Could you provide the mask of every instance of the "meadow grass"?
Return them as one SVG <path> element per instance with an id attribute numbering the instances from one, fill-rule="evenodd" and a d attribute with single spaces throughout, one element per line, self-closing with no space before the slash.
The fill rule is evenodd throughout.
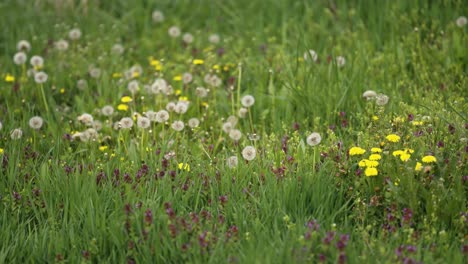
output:
<path id="1" fill-rule="evenodd" d="M 468 250 L 467 171 L 468 136 L 467 103 L 468 40 L 466 23 L 467 7 L 463 1 L 243 1 L 143 1 L 44 1 L 6 0 L 0 2 L 0 147 L 0 263 L 319 263 L 465 263 Z M 45 60 L 43 64 L 29 61 L 36 54 Z M 38 80 L 39 72 L 47 73 L 47 81 Z M 26 39 L 31 49 L 16 45 Z"/>

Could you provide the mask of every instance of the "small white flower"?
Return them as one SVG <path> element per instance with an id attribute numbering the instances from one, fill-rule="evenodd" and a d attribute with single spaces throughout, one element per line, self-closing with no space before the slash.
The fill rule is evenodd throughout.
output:
<path id="1" fill-rule="evenodd" d="M 462 27 L 466 26 L 466 25 L 468 22 L 467 18 L 465 16 L 461 16 L 457 18 L 456 22 L 457 26 L 461 28 Z"/>
<path id="2" fill-rule="evenodd" d="M 308 50 L 308 51 L 304 53 L 304 60 L 308 60 L 310 58 L 315 62 L 316 62 L 318 58 L 318 54 L 313 50 Z"/>
<path id="3" fill-rule="evenodd" d="M 166 122 L 169 118 L 169 114 L 168 112 L 164 110 L 161 110 L 156 113 L 156 122 L 161 123 Z"/>
<path id="4" fill-rule="evenodd" d="M 192 43 L 194 39 L 193 35 L 189 33 L 185 33 L 182 38 L 184 42 L 190 44 L 188 43 Z"/>
<path id="5" fill-rule="evenodd" d="M 101 110 L 101 113 L 105 116 L 112 116 L 112 115 L 114 112 L 114 108 L 112 106 L 108 105 L 104 106 Z"/>
<path id="6" fill-rule="evenodd" d="M 192 118 L 188 120 L 188 126 L 192 128 L 194 128 L 198 127 L 200 123 L 199 119 L 195 118 Z"/>
<path id="7" fill-rule="evenodd" d="M 235 141 L 239 141 L 242 136 L 242 134 L 240 130 L 236 129 L 231 129 L 229 133 L 229 137 L 233 140 Z"/>
<path id="8" fill-rule="evenodd" d="M 243 158 L 248 161 L 252 161 L 256 156 L 256 149 L 252 146 L 248 146 L 243 149 L 242 154 Z"/>
<path id="9" fill-rule="evenodd" d="M 245 95 L 245 96 L 241 98 L 241 103 L 244 107 L 248 108 L 254 105 L 255 101 L 254 97 L 250 95 Z"/>
<path id="10" fill-rule="evenodd" d="M 17 140 L 21 138 L 23 134 L 22 130 L 19 128 L 17 128 L 10 132 L 10 136 L 12 140 Z"/>
<path id="11" fill-rule="evenodd" d="M 38 116 L 36 116 L 32 117 L 29 121 L 29 126 L 34 129 L 39 129 L 41 128 L 43 124 L 43 120 L 42 118 Z"/>
<path id="12" fill-rule="evenodd" d="M 17 43 L 17 50 L 20 51 L 24 51 L 29 52 L 31 49 L 31 45 L 28 41 L 24 40 L 22 40 Z"/>
<path id="13" fill-rule="evenodd" d="M 35 73 L 34 78 L 36 83 L 41 84 L 46 82 L 48 78 L 48 75 L 44 72 L 40 71 L 42 72 L 39 72 Z"/>
<path id="14" fill-rule="evenodd" d="M 160 22 L 164 21 L 164 15 L 161 11 L 157 10 L 154 10 L 152 13 L 152 18 L 153 22 L 157 23 L 161 23 Z"/>
<path id="15" fill-rule="evenodd" d="M 234 168 L 238 166 L 238 160 L 237 156 L 230 156 L 232 157 L 228 157 L 226 161 L 228 167 L 230 168 Z"/>
<path id="16" fill-rule="evenodd" d="M 338 56 L 336 59 L 336 63 L 338 67 L 343 67 L 345 65 L 346 61 L 344 57 L 342 56 Z"/>
<path id="17" fill-rule="evenodd" d="M 128 117 L 123 117 L 120 121 L 119 123 L 121 128 L 124 129 L 130 129 L 133 125 L 134 123 L 132 118 Z"/>
<path id="18" fill-rule="evenodd" d="M 209 36 L 209 42 L 213 44 L 218 44 L 220 41 L 220 36 L 217 34 L 213 34 Z"/>
<path id="19" fill-rule="evenodd" d="M 184 123 L 181 121 L 174 121 L 171 126 L 173 130 L 174 129 L 176 131 L 182 131 L 184 128 Z"/>
<path id="20" fill-rule="evenodd" d="M 375 98 L 377 95 L 378 94 L 374 91 L 372 90 L 369 90 L 365 91 L 362 95 L 362 97 L 366 99 L 366 100 L 370 100 L 375 99 Z"/>
<path id="21" fill-rule="evenodd" d="M 41 56 L 35 55 L 36 56 L 32 56 L 30 60 L 30 64 L 35 68 L 39 68 L 43 67 L 44 61 L 44 60 Z"/>
<path id="22" fill-rule="evenodd" d="M 378 94 L 376 97 L 376 104 L 380 106 L 383 106 L 387 104 L 389 100 L 389 97 L 387 95 L 383 94 Z"/>
<path id="23" fill-rule="evenodd" d="M 170 36 L 171 37 L 175 38 L 179 37 L 181 33 L 180 28 L 176 26 L 173 26 L 168 29 L 168 33 Z"/>
<path id="24" fill-rule="evenodd" d="M 13 58 L 14 63 L 17 65 L 22 65 L 26 63 L 27 59 L 27 57 L 26 53 L 25 53 L 21 51 L 21 52 L 16 53 Z"/>
<path id="25" fill-rule="evenodd" d="M 141 116 L 139 116 L 137 120 L 137 126 L 144 129 L 148 128 L 150 126 L 150 122 L 149 118 Z"/>
<path id="26" fill-rule="evenodd" d="M 321 137 L 319 133 L 315 132 L 314 132 L 308 136 L 306 140 L 307 144 L 311 146 L 315 146 L 319 144 L 321 141 Z"/>
<path id="27" fill-rule="evenodd" d="M 60 40 L 55 43 L 55 48 L 60 51 L 66 51 L 68 48 L 69 47 L 69 43 L 65 40 L 62 39 Z"/>
<path id="28" fill-rule="evenodd" d="M 69 33 L 69 38 L 72 40 L 78 40 L 81 36 L 82 34 L 80 29 L 76 28 L 74 29 L 72 29 Z"/>

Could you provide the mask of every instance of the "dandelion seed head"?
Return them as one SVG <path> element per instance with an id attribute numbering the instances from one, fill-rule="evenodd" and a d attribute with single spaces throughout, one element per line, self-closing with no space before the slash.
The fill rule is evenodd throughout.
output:
<path id="1" fill-rule="evenodd" d="M 241 98 L 241 103 L 244 107 L 248 108 L 254 105 L 255 101 L 255 98 L 251 95 L 246 95 Z"/>
<path id="2" fill-rule="evenodd" d="M 178 132 L 183 130 L 184 128 L 185 127 L 183 122 L 178 120 L 179 121 L 175 121 L 171 124 L 171 128 L 176 131 L 178 131 Z"/>
<path id="3" fill-rule="evenodd" d="M 176 38 L 180 36 L 181 32 L 180 28 L 176 26 L 173 26 L 169 28 L 168 31 L 169 36 L 173 38 Z"/>
<path id="4" fill-rule="evenodd" d="M 248 109 L 246 108 L 240 108 L 238 112 L 238 116 L 241 118 L 245 118 L 246 117 L 248 113 Z"/>
<path id="5" fill-rule="evenodd" d="M 29 126 L 32 128 L 37 130 L 41 128 L 43 124 L 43 120 L 42 118 L 38 116 L 36 116 L 32 117 L 29 121 Z"/>
<path id="6" fill-rule="evenodd" d="M 66 51 L 69 47 L 69 43 L 65 40 L 62 39 L 60 40 L 55 43 L 55 48 L 60 51 Z"/>
<path id="7" fill-rule="evenodd" d="M 23 137 L 23 133 L 22 129 L 18 128 L 15 129 L 10 132 L 10 136 L 12 140 L 16 140 L 21 139 L 22 135 Z"/>
<path id="8" fill-rule="evenodd" d="M 176 111 L 175 110 L 176 104 L 173 102 L 169 102 L 166 106 L 166 110 L 170 112 Z"/>
<path id="9" fill-rule="evenodd" d="M 40 71 L 42 72 L 39 72 L 35 73 L 34 78 L 36 83 L 41 84 L 45 83 L 48 79 L 48 75 L 44 72 Z"/>
<path id="10" fill-rule="evenodd" d="M 308 60 L 310 57 L 312 60 L 312 61 L 316 62 L 318 58 L 318 54 L 313 50 L 311 49 L 307 51 L 306 51 L 303 56 L 304 60 Z"/>
<path id="11" fill-rule="evenodd" d="M 30 64 L 35 68 L 42 68 L 44 63 L 44 59 L 41 56 L 35 55 L 33 56 L 32 56 L 30 60 Z"/>
<path id="12" fill-rule="evenodd" d="M 217 34 L 211 34 L 208 39 L 210 43 L 214 44 L 218 44 L 220 41 L 220 36 Z"/>
<path id="13" fill-rule="evenodd" d="M 237 129 L 231 129 L 229 133 L 229 137 L 233 140 L 235 141 L 239 141 L 241 139 L 242 135 L 241 131 Z"/>
<path id="14" fill-rule="evenodd" d="M 182 38 L 184 42 L 188 44 L 192 43 L 194 39 L 193 35 L 189 33 L 185 33 Z"/>
<path id="15" fill-rule="evenodd" d="M 306 140 L 307 144 L 311 146 L 315 146 L 319 144 L 321 142 L 321 138 L 322 139 L 320 134 L 316 132 L 313 132 L 308 136 Z"/>
<path id="16" fill-rule="evenodd" d="M 146 117 L 140 116 L 139 116 L 137 120 L 137 126 L 140 128 L 146 129 L 147 128 L 150 126 L 150 119 Z"/>
<path id="17" fill-rule="evenodd" d="M 82 34 L 81 30 L 77 28 L 73 28 L 75 29 L 70 30 L 69 35 L 68 35 L 71 41 L 72 40 L 74 41 L 80 39 Z"/>
<path id="18" fill-rule="evenodd" d="M 22 51 L 29 52 L 31 49 L 31 45 L 29 41 L 24 40 L 20 40 L 17 44 L 17 51 Z"/>
<path id="19" fill-rule="evenodd" d="M 343 67 L 346 63 L 346 59 L 342 56 L 338 56 L 336 59 L 336 63 L 338 67 Z"/>
<path id="20" fill-rule="evenodd" d="M 186 84 L 190 83 L 193 79 L 193 78 L 192 74 L 191 74 L 187 72 L 185 72 L 182 76 L 183 83 Z"/>
<path id="21" fill-rule="evenodd" d="M 19 51 L 21 52 L 18 52 L 14 55 L 13 60 L 16 65 L 21 65 L 25 64 L 27 60 L 27 56 L 25 52 Z"/>
<path id="22" fill-rule="evenodd" d="M 256 149 L 252 146 L 246 146 L 242 151 L 242 155 L 244 159 L 248 161 L 252 161 L 256 156 Z"/>
<path id="23" fill-rule="evenodd" d="M 166 122 L 169 118 L 169 113 L 165 110 L 161 110 L 156 113 L 156 122 L 161 123 L 162 123 Z"/>
<path id="24" fill-rule="evenodd" d="M 163 22 L 165 18 L 163 13 L 159 10 L 154 10 L 152 13 L 152 18 L 153 22 L 158 23 L 159 23 Z"/>
<path id="25" fill-rule="evenodd" d="M 375 97 L 376 101 L 376 104 L 380 106 L 383 106 L 387 104 L 389 100 L 389 97 L 387 95 L 383 94 L 379 94 Z"/>
<path id="26" fill-rule="evenodd" d="M 123 117 L 120 121 L 119 123 L 122 129 L 130 129 L 133 125 L 134 123 L 132 118 L 128 117 Z"/>
<path id="27" fill-rule="evenodd" d="M 372 90 L 368 90 L 366 91 L 362 94 L 362 96 L 363 98 L 369 101 L 370 100 L 375 99 L 377 95 L 378 94 L 374 91 Z"/>
<path id="28" fill-rule="evenodd" d="M 206 90 L 204 87 L 197 87 L 195 91 L 195 93 L 198 97 L 203 98 L 207 96 L 208 94 L 207 88 Z"/>
<path id="29" fill-rule="evenodd" d="M 199 126 L 200 122 L 198 118 L 192 118 L 188 120 L 188 126 L 191 128 L 195 128 Z"/>
<path id="30" fill-rule="evenodd" d="M 92 124 L 94 120 L 93 116 L 92 115 L 87 113 L 85 113 L 81 114 L 81 115 L 77 117 L 77 121 L 78 121 L 88 126 Z"/>
<path id="31" fill-rule="evenodd" d="M 226 163 L 229 168 L 234 168 L 238 166 L 238 157 L 236 156 L 231 156 L 226 159 Z"/>
<path id="32" fill-rule="evenodd" d="M 105 116 L 112 116 L 112 115 L 114 112 L 114 108 L 112 106 L 108 105 L 104 106 L 101 110 L 101 113 Z"/>
<path id="33" fill-rule="evenodd" d="M 467 22 L 468 24 L 468 20 L 465 16 L 461 16 L 457 18 L 456 22 L 457 26 L 461 28 L 465 26 L 466 26 Z"/>
<path id="34" fill-rule="evenodd" d="M 127 88 L 130 92 L 130 93 L 135 94 L 137 91 L 138 93 L 139 88 L 139 84 L 137 80 L 133 80 L 128 83 Z"/>
<path id="35" fill-rule="evenodd" d="M 114 44 L 111 49 L 111 53 L 117 55 L 122 55 L 124 53 L 125 49 L 122 44 L 116 43 L 118 44 Z"/>
<path id="36" fill-rule="evenodd" d="M 79 90 L 83 90 L 82 91 L 87 89 L 88 85 L 87 81 L 85 79 L 82 79 L 78 80 L 76 85 Z"/>
<path id="37" fill-rule="evenodd" d="M 233 128 L 232 123 L 228 122 L 224 122 L 226 123 L 223 123 L 222 128 L 224 132 L 229 133 L 232 129 Z"/>

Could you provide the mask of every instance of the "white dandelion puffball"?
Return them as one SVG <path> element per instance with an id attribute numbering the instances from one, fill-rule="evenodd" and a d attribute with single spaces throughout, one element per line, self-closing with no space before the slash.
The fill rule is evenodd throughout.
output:
<path id="1" fill-rule="evenodd" d="M 383 106 L 387 104 L 389 100 L 389 97 L 387 95 L 383 94 L 378 94 L 376 97 L 376 104 L 380 106 Z"/>
<path id="2" fill-rule="evenodd" d="M 229 136 L 232 140 L 237 141 L 239 141 L 241 139 L 242 135 L 241 131 L 237 129 L 231 129 L 230 133 L 229 131 Z"/>
<path id="3" fill-rule="evenodd" d="M 245 118 L 247 116 L 248 110 L 247 108 L 240 108 L 238 112 L 238 116 L 241 118 Z"/>
<path id="4" fill-rule="evenodd" d="M 12 140 L 17 140 L 21 138 L 23 134 L 23 131 L 19 128 L 18 128 L 14 129 L 14 130 L 10 132 L 10 136 Z"/>
<path id="5" fill-rule="evenodd" d="M 39 72 L 35 73 L 34 78 L 36 83 L 41 84 L 45 83 L 47 81 L 48 77 L 48 75 L 44 72 L 40 71 L 42 72 Z"/>
<path id="6" fill-rule="evenodd" d="M 166 106 L 166 110 L 170 112 L 176 111 L 175 110 L 176 104 L 173 102 L 169 102 Z"/>
<path id="7" fill-rule="evenodd" d="M 96 78 L 96 79 L 100 77 L 101 73 L 101 70 L 99 68 L 91 67 L 89 70 L 89 74 L 92 78 Z"/>
<path id="8" fill-rule="evenodd" d="M 184 128 L 185 127 L 183 122 L 181 121 L 174 121 L 171 126 L 173 130 L 178 131 L 178 132 L 183 130 Z"/>
<path id="9" fill-rule="evenodd" d="M 81 38 L 82 33 L 80 29 L 76 28 L 74 29 L 72 29 L 69 33 L 69 35 L 68 35 L 71 40 L 77 40 Z"/>
<path id="10" fill-rule="evenodd" d="M 164 79 L 160 78 L 159 78 L 155 80 L 151 86 L 151 89 L 152 93 L 157 94 L 161 93 L 166 94 L 167 94 L 168 89 L 168 85 L 166 81 Z"/>
<path id="11" fill-rule="evenodd" d="M 81 79 L 77 81 L 77 85 L 76 83 L 78 89 L 80 90 L 84 90 L 88 87 L 88 83 L 87 82 L 85 79 Z"/>
<path id="12" fill-rule="evenodd" d="M 175 106 L 174 111 L 179 114 L 183 114 L 187 112 L 188 108 L 188 103 L 183 101 L 179 101 Z"/>
<path id="13" fill-rule="evenodd" d="M 55 43 L 55 48 L 60 51 L 66 51 L 68 48 L 69 47 L 69 43 L 65 40 L 62 39 L 60 40 Z"/>
<path id="14" fill-rule="evenodd" d="M 137 80 L 133 80 L 128 83 L 127 88 L 130 92 L 130 93 L 135 94 L 139 89 L 139 84 Z"/>
<path id="15" fill-rule="evenodd" d="M 120 120 L 119 124 L 122 129 L 130 129 L 133 125 L 134 123 L 132 118 L 128 117 L 124 117 Z"/>
<path id="16" fill-rule="evenodd" d="M 217 34 L 213 34 L 211 35 L 210 35 L 208 39 L 210 43 L 214 44 L 218 44 L 220 41 L 220 36 Z"/>
<path id="17" fill-rule="evenodd" d="M 22 40 L 17 43 L 17 50 L 20 51 L 24 51 L 29 52 L 31 50 L 31 46 L 30 42 L 29 42 L 25 40 Z"/>
<path id="18" fill-rule="evenodd" d="M 248 161 L 252 161 L 256 156 L 256 149 L 252 146 L 246 146 L 242 151 L 242 155 L 244 159 Z"/>
<path id="19" fill-rule="evenodd" d="M 38 116 L 36 116 L 32 117 L 29 121 L 29 126 L 34 129 L 39 129 L 41 128 L 43 124 L 43 120 L 42 118 Z"/>
<path id="20" fill-rule="evenodd" d="M 226 123 L 223 123 L 222 128 L 224 132 L 229 133 L 233 128 L 233 127 L 232 123 L 228 122 L 224 122 Z"/>
<path id="21" fill-rule="evenodd" d="M 315 146 L 319 144 L 321 141 L 321 137 L 319 133 L 315 132 L 314 132 L 308 136 L 306 140 L 307 144 L 311 146 Z"/>
<path id="22" fill-rule="evenodd" d="M 194 128 L 198 127 L 200 123 L 199 119 L 195 118 L 192 118 L 188 120 L 188 125 L 190 128 Z"/>
<path id="23" fill-rule="evenodd" d="M 156 122 L 161 123 L 166 122 L 169 118 L 169 113 L 165 110 L 161 110 L 156 113 Z"/>
<path id="24" fill-rule="evenodd" d="M 338 56 L 336 59 L 336 63 L 338 67 L 343 67 L 345 65 L 346 61 L 344 57 L 342 56 Z"/>
<path id="25" fill-rule="evenodd" d="M 78 121 L 88 126 L 93 124 L 94 119 L 92 115 L 87 113 L 85 113 L 81 114 L 81 115 L 77 117 L 77 121 Z"/>
<path id="26" fill-rule="evenodd" d="M 308 60 L 310 58 L 315 62 L 316 62 L 318 58 L 318 54 L 313 50 L 308 50 L 308 51 L 304 53 L 304 60 Z"/>
<path id="27" fill-rule="evenodd" d="M 157 119 L 157 113 L 151 110 L 149 110 L 144 113 L 144 114 L 150 121 L 155 122 Z"/>
<path id="28" fill-rule="evenodd" d="M 169 28 L 168 31 L 169 36 L 173 38 L 176 38 L 180 36 L 181 32 L 180 28 L 176 26 L 173 26 Z"/>
<path id="29" fill-rule="evenodd" d="M 21 65 L 25 64 L 27 60 L 27 54 L 21 51 L 17 53 L 16 53 L 13 58 L 14 63 L 17 65 Z"/>
<path id="30" fill-rule="evenodd" d="M 362 95 L 363 98 L 367 100 L 371 100 L 376 98 L 375 97 L 377 96 L 377 93 L 374 91 L 372 90 L 369 90 L 365 91 Z"/>
<path id="31" fill-rule="evenodd" d="M 461 17 L 457 18 L 456 22 L 457 26 L 461 28 L 462 27 L 466 26 L 466 25 L 468 22 L 467 18 L 464 16 L 459 16 Z"/>
<path id="32" fill-rule="evenodd" d="M 154 10 L 152 13 L 152 18 L 153 22 L 158 23 L 163 22 L 165 17 L 164 18 L 164 14 L 160 11 L 158 10 Z"/>
<path id="33" fill-rule="evenodd" d="M 32 56 L 30 60 L 30 64 L 34 67 L 36 68 L 40 68 L 43 67 L 44 61 L 44 60 L 41 56 L 35 55 L 36 56 Z"/>
<path id="34" fill-rule="evenodd" d="M 118 44 L 114 44 L 111 49 L 111 53 L 115 54 L 116 55 L 120 55 L 124 53 L 125 49 L 122 44 L 116 43 Z"/>
<path id="35" fill-rule="evenodd" d="M 193 79 L 193 78 L 192 74 L 191 74 L 187 72 L 185 72 L 182 76 L 183 83 L 186 84 L 190 83 Z"/>
<path id="36" fill-rule="evenodd" d="M 182 38 L 184 42 L 188 44 L 193 42 L 194 38 L 192 34 L 188 33 L 185 33 Z"/>
<path id="37" fill-rule="evenodd" d="M 141 116 L 139 116 L 137 120 L 137 126 L 140 128 L 146 129 L 147 128 L 150 126 L 150 122 L 149 118 Z"/>
<path id="38" fill-rule="evenodd" d="M 228 117 L 227 120 L 227 121 L 231 123 L 233 127 L 237 125 L 238 121 L 238 120 L 236 116 L 232 116 L 232 115 Z"/>
<path id="39" fill-rule="evenodd" d="M 241 103 L 244 107 L 248 108 L 254 105 L 255 101 L 254 97 L 251 95 L 246 95 L 241 98 Z"/>
<path id="40" fill-rule="evenodd" d="M 208 94 L 208 90 L 203 87 L 197 87 L 195 91 L 195 93 L 198 97 L 203 98 L 207 96 Z"/>
<path id="41" fill-rule="evenodd" d="M 237 156 L 231 156 L 226 159 L 226 163 L 229 168 L 234 168 L 238 166 L 238 160 Z"/>
<path id="42" fill-rule="evenodd" d="M 112 106 L 108 105 L 104 106 L 101 110 L 101 113 L 105 116 L 112 116 L 112 115 L 114 112 L 114 108 Z"/>

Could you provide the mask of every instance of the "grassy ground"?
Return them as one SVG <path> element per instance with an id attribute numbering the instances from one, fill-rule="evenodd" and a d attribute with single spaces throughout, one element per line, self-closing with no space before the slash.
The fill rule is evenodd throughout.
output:
<path id="1" fill-rule="evenodd" d="M 464 1 L 143 1 L 47 1 L 5 0 L 0 3 L 0 113 L 0 263 L 38 262 L 147 263 L 318 263 L 465 263 L 468 250 L 467 171 L 468 135 L 467 28 L 458 17 L 468 14 Z M 32 47 L 18 56 L 18 41 L 27 40 Z M 34 54 L 44 58 L 43 65 L 29 63 Z M 181 36 L 171 37 L 168 31 L 173 26 L 180 28 Z M 164 21 L 155 21 L 153 10 L 161 10 Z M 74 41 L 71 30 L 79 29 L 82 35 Z M 40 84 L 40 72 L 46 72 L 48 79 Z M 255 98 L 251 106 L 246 95 Z M 185 127 L 177 132 L 180 120 Z M 161 118 L 167 108 L 168 119 Z M 320 138 L 310 136 L 318 132 Z"/>

